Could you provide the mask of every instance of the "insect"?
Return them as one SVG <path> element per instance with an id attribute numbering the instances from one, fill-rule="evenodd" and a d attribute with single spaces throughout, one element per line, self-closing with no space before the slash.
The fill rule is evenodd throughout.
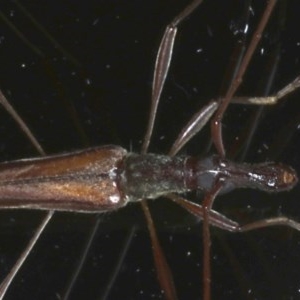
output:
<path id="1" fill-rule="evenodd" d="M 177 84 L 175 80 L 175 84 L 173 85 L 176 85 Z M 185 92 L 185 91 L 186 90 L 182 91 Z M 121 111 L 122 113 L 124 112 L 122 111 Z M 151 254 L 148 255 L 151 256 Z M 155 275 L 152 276 L 155 277 Z M 180 86 L 179 89 L 180 91 Z M 106 143 L 108 142 L 103 142 Z M 120 105 L 122 105 L 121 103 Z M 56 131 L 55 133 L 57 133 Z M 24 156 L 23 154 L 22 156 Z M 26 68 L 25 67 L 25 69 L 26 69 Z M 169 104 L 169 106 L 170 106 L 170 105 Z M 116 118 L 115 117 L 115 119 L 116 119 Z M 50 118 L 50 120 L 51 120 L 51 119 Z M 135 119 L 135 121 L 136 121 L 136 120 Z M 120 127 L 121 127 L 121 126 L 120 125 Z M 122 136 L 122 133 L 121 134 Z M 65 136 L 64 135 L 64 137 L 65 137 Z M 71 147 L 72 147 L 72 146 L 71 145 Z M 157 146 L 156 145 L 156 147 L 157 147 Z M 225 201 L 225 200 L 224 199 L 224 201 Z M 27 216 L 28 216 L 28 215 L 27 214 Z M 142 272 L 143 272 L 143 271 L 142 270 Z M 153 273 L 154 275 L 154 272 Z M 195 276 L 196 276 L 196 275 L 195 274 Z"/>

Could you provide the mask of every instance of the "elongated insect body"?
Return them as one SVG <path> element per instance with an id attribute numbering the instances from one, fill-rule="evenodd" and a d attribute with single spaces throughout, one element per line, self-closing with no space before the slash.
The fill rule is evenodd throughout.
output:
<path id="1" fill-rule="evenodd" d="M 13 162 L 2 163 L 0 166 L 0 197 L 4 207 L 9 208 L 25 208 L 48 209 L 71 211 L 108 211 L 124 205 L 124 198 L 117 185 L 118 177 L 118 166 L 127 152 L 127 151 L 119 146 L 94 148 L 67 154 L 30 159 L 20 160 Z"/>
<path id="2" fill-rule="evenodd" d="M 146 198 L 153 199 L 172 192 L 182 193 L 193 190 L 210 191 L 218 179 L 222 183 L 221 192 L 226 192 L 236 188 L 249 187 L 271 192 L 291 189 L 297 182 L 296 172 L 290 167 L 280 164 L 271 163 L 253 164 L 238 164 L 214 155 L 203 159 L 187 156 L 181 156 L 171 157 L 166 155 L 129 153 L 122 147 L 111 145 L 88 149 L 67 154 L 15 161 L 0 164 L 0 203 L 2 208 L 26 208 L 59 210 L 85 212 L 102 212 L 114 210 L 124 206 L 129 202 L 135 202 Z"/>
<path id="3" fill-rule="evenodd" d="M 212 209 L 219 194 L 238 188 L 253 188 L 269 192 L 277 192 L 291 189 L 297 182 L 296 172 L 288 166 L 275 163 L 247 164 L 235 163 L 226 159 L 226 153 L 243 161 L 249 152 L 262 153 L 270 146 L 268 157 L 278 158 L 273 152 L 268 130 L 261 130 L 264 137 L 263 150 L 251 147 L 260 117 L 248 124 L 242 120 L 248 109 L 227 111 L 232 102 L 264 105 L 274 103 L 288 93 L 284 89 L 277 91 L 285 81 L 290 81 L 295 72 L 290 71 L 287 80 L 275 75 L 276 69 L 281 70 L 278 57 L 293 59 L 285 45 L 283 37 L 292 16 L 285 1 L 277 1 L 280 6 L 268 31 L 264 31 L 276 1 L 262 1 L 258 5 L 242 1 L 231 13 L 229 3 L 222 9 L 220 1 L 207 1 L 193 18 L 192 14 L 203 0 L 192 0 L 185 4 L 157 5 L 151 0 L 147 16 L 142 8 L 131 2 L 121 3 L 121 10 L 116 6 L 92 6 L 86 3 L 83 8 L 59 6 L 61 1 L 42 10 L 40 6 L 23 7 L 15 1 L 1 9 L 1 19 L 11 33 L 4 33 L 1 43 L 4 53 L 1 68 L 6 75 L 1 84 L 3 91 L 25 118 L 25 123 L 0 94 L 0 101 L 27 136 L 40 154 L 46 154 L 27 126 L 34 128 L 37 136 L 44 139 L 46 149 L 75 148 L 81 136 L 82 145 L 120 141 L 114 137 L 120 136 L 123 145 L 135 140 L 141 141 L 141 132 L 125 134 L 145 123 L 141 109 L 148 108 L 145 88 L 150 84 L 147 57 L 151 58 L 149 65 L 153 66 L 153 45 L 159 34 L 146 26 L 152 24 L 161 35 L 163 26 L 167 25 L 157 52 L 153 76 L 148 125 L 141 148 L 141 154 L 131 153 L 121 147 L 111 145 L 55 156 L 0 163 L 0 209 L 9 208 L 44 209 L 50 210 L 34 233 L 13 268 L 2 265 L 3 273 L 12 268 L 0 287 L 1 299 L 53 215 L 53 210 L 84 212 L 103 212 L 116 211 L 133 201 L 143 211 L 149 231 L 155 267 L 160 288 L 146 287 L 151 282 L 153 265 L 144 267 L 139 264 L 149 261 L 149 252 L 145 251 L 143 238 L 135 249 L 137 221 L 129 211 L 129 229 L 118 216 L 126 217 L 126 211 L 107 221 L 108 226 L 116 227 L 128 230 L 127 241 L 118 246 L 106 237 L 115 235 L 107 232 L 106 218 L 99 217 L 100 231 L 108 233 L 100 237 L 96 255 L 88 252 L 96 231 L 96 225 L 88 240 L 87 245 L 67 287 L 63 284 L 68 277 L 61 274 L 66 269 L 62 263 L 54 264 L 50 256 L 40 255 L 44 264 L 56 265 L 52 273 L 50 268 L 32 268 L 36 260 L 21 272 L 24 290 L 31 295 L 26 297 L 17 279 L 8 298 L 55 298 L 70 299 L 75 297 L 92 299 L 99 298 L 99 286 L 102 291 L 102 298 L 123 299 L 149 298 L 180 299 L 201 298 L 206 300 L 229 298 L 233 299 L 256 298 L 285 298 L 297 294 L 297 287 L 291 292 L 292 275 L 268 282 L 256 276 L 248 281 L 226 284 L 229 277 L 237 277 L 243 281 L 247 276 L 230 276 L 228 271 L 233 270 L 235 274 L 258 274 L 252 261 L 252 270 L 241 273 L 236 263 L 229 266 L 215 260 L 219 253 L 210 254 L 210 225 L 232 232 L 243 232 L 275 225 L 291 227 L 300 232 L 300 224 L 280 213 L 280 217 L 268 218 L 262 209 L 259 220 L 248 223 L 233 212 L 239 223 Z M 151 214 L 162 214 L 162 226 L 173 227 L 163 207 L 159 205 L 152 211 L 145 199 L 156 199 L 163 195 L 192 214 L 193 223 L 186 222 L 184 212 L 180 218 L 175 217 L 174 229 L 161 246 L 156 229 L 159 218 L 152 219 Z M 212 139 L 219 155 L 202 158 L 176 155 L 211 119 Z M 165 145 L 172 145 L 167 139 L 175 135 L 177 125 L 182 129 L 167 155 L 148 154 L 149 144 L 156 142 L 152 137 L 155 126 L 163 129 L 161 137 L 167 137 Z M 283 259 L 283 269 L 270 270 L 271 275 L 287 270 L 291 275 L 287 262 L 293 267 L 297 266 L 297 250 L 295 256 L 289 251 L 289 260 Z M 90 265 L 100 272 L 89 277 L 92 271 L 82 273 L 89 287 L 76 281 L 81 269 L 92 258 Z M 193 202 L 179 195 L 192 190 L 204 191 L 202 204 Z M 186 243 L 174 231 L 183 224 L 188 234 L 196 232 L 196 240 Z M 195 223 L 195 215 L 197 223 L 202 219 L 203 251 L 198 250 L 199 227 L 191 231 L 190 225 Z M 260 70 L 250 69 L 251 76 L 244 77 L 254 51 Z M 221 284 L 214 284 L 211 267 L 212 257 L 218 274 L 216 282 L 220 282 L 220 270 L 226 274 Z M 226 121 L 228 138 L 223 141 L 222 127 L 224 112 L 229 117 Z M 231 62 L 218 92 L 219 70 L 223 74 L 227 62 Z M 164 23 L 153 22 L 153 13 L 162 12 Z M 74 246 L 73 242 L 70 251 L 65 251 L 64 261 L 69 265 Z M 25 151 L 17 142 L 22 139 L 11 138 L 13 149 Z M 178 29 L 190 40 L 178 42 L 176 36 Z M 59 249 L 55 240 L 50 239 L 55 251 L 49 251 L 50 245 L 45 248 L 50 255 Z M 200 281 L 199 260 L 203 252 L 202 287 Z M 279 140 L 282 146 L 290 142 L 290 133 Z M 252 256 L 253 247 L 243 246 L 238 249 L 251 252 L 245 258 Z M 105 272 L 105 265 L 109 257 L 116 261 Z M 180 253 L 177 258 L 174 252 L 166 257 L 164 251 L 169 254 L 168 246 Z M 257 288 L 259 282 L 268 290 L 267 294 Z M 17 73 L 22 84 L 15 89 L 11 87 L 18 82 Z M 134 260 L 127 253 L 128 248 L 133 248 Z M 229 126 L 236 116 L 239 126 Z M 294 66 L 299 73 L 296 58 L 288 68 Z M 181 126 L 191 112 L 192 116 L 185 126 Z M 273 267 L 275 255 L 268 251 Z M 178 278 L 177 274 L 183 274 L 183 264 L 188 273 Z M 1 139 L 7 134 L 7 128 L 3 127 Z M 288 293 L 280 292 L 281 287 L 288 287 Z M 34 272 L 37 280 L 27 280 Z M 240 291 L 237 298 L 231 286 Z M 112 254 L 119 246 L 121 252 L 117 255 Z M 264 42 L 257 47 L 260 37 L 264 37 Z M 9 139 L 2 140 L 8 144 L 1 150 L 8 149 Z M 174 14 L 174 18 L 166 25 L 167 19 Z M 177 61 L 169 74 L 173 59 Z M 71 223 L 64 219 L 67 229 Z M 247 83 L 236 92 L 242 82 Z M 242 130 L 244 122 L 249 130 Z M 42 271 L 46 279 L 43 287 Z M 250 92 L 253 97 L 242 97 Z M 258 17 L 256 29 L 252 26 Z M 97 281 L 95 290 L 90 286 Z M 284 127 L 294 128 L 285 122 Z M 48 135 L 52 130 L 55 139 Z M 158 110 L 163 100 L 165 106 Z M 122 240 L 117 232 L 117 242 Z M 260 257 L 265 270 L 265 260 Z M 185 109 L 178 109 L 181 102 Z M 130 263 L 122 260 L 127 256 Z M 6 82 L 11 77 L 13 84 Z M 193 266 L 198 273 L 193 275 Z M 180 289 L 179 298 L 175 289 Z M 262 3 L 266 5 L 262 14 Z M 233 50 L 232 57 L 226 55 Z M 131 112 L 131 99 L 134 104 Z M 259 80 L 257 74 L 263 74 Z"/>

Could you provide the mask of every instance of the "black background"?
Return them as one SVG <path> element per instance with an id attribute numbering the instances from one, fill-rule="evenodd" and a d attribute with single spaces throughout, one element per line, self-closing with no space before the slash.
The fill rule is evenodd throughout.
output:
<path id="1" fill-rule="evenodd" d="M 63 53 L 35 26 L 14 1 L 1 1 L 0 12 L 20 31 L 24 38 L 16 34 L 1 17 L 0 38 L 0 87 L 15 108 L 20 113 L 48 153 L 57 153 L 100 144 L 118 144 L 128 149 L 139 151 L 146 124 L 149 109 L 152 75 L 156 52 L 166 24 L 183 8 L 187 1 L 166 1 L 42 1 L 22 1 L 22 4 L 37 21 L 69 54 Z M 220 95 L 221 85 L 230 56 L 237 42 L 241 41 L 246 1 L 206 1 L 179 29 L 171 70 L 159 109 L 151 152 L 166 153 L 178 133 L 190 116 L 210 99 Z M 212 290 L 214 299 L 296 299 L 299 293 L 300 271 L 300 234 L 293 230 L 275 227 L 245 234 L 233 234 L 213 229 Z M 163 299 L 156 278 L 149 241 L 140 207 L 136 203 L 115 213 L 102 215 L 99 231 L 72 294 L 71 299 L 101 299 L 128 232 L 134 225 L 138 228 L 108 299 Z M 60 299 L 69 280 L 90 227 L 98 216 L 58 212 L 8 292 L 6 299 Z M 150 203 L 163 247 L 173 272 L 180 299 L 202 299 L 202 260 L 201 227 L 197 221 L 163 199 Z M 263 80 L 269 76 L 273 53 L 279 48 L 279 62 L 270 93 L 276 91 L 300 74 L 299 1 L 279 1 L 280 6 L 274 14 L 239 93 L 243 95 L 262 95 Z M 300 171 L 299 150 L 299 91 L 276 106 L 266 110 L 253 139 L 246 159 L 249 163 L 271 159 L 287 163 Z M 242 223 L 268 216 L 287 215 L 300 221 L 299 190 L 297 186 L 292 192 L 275 195 L 246 190 L 217 198 L 215 208 Z M 42 216 L 42 212 L 18 211 L 3 211 L 0 218 L 0 264 L 1 276 L 5 275 L 25 245 Z M 6 160 L 36 156 L 36 152 L 7 114 L 0 111 L 0 158 Z M 249 125 L 248 119 L 255 109 L 241 106 L 233 106 L 228 111 L 224 121 L 224 138 L 228 151 Z M 205 129 L 183 151 L 189 154 L 203 154 L 209 139 L 209 130 Z M 262 12 L 264 1 L 254 1 L 246 40 L 248 41 Z M 24 39 L 28 39 L 39 51 L 31 49 Z"/>

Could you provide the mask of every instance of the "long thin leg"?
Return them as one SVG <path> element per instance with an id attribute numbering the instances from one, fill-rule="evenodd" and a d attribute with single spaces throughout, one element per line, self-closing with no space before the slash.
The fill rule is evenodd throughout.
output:
<path id="1" fill-rule="evenodd" d="M 7 112 L 14 120 L 19 126 L 19 127 L 23 132 L 24 134 L 30 141 L 34 146 L 38 153 L 43 156 L 47 154 L 45 152 L 31 131 L 23 120 L 13 107 L 11 106 L 9 102 L 4 95 L 0 89 L 0 104 L 4 107 Z"/>
<path id="2" fill-rule="evenodd" d="M 158 239 L 156 231 L 150 211 L 146 201 L 142 201 L 142 208 L 146 218 L 147 222 L 148 229 L 150 234 L 154 258 L 157 271 L 157 275 L 161 286 L 167 300 L 176 300 L 177 296 L 175 287 L 173 279 L 172 273 L 164 255 L 163 251 Z"/>
<path id="3" fill-rule="evenodd" d="M 20 256 L 13 266 L 8 274 L 2 282 L 0 286 L 0 299 L 3 299 L 10 285 L 20 269 L 27 258 L 31 252 L 33 248 L 43 232 L 47 225 L 51 219 L 54 213 L 54 211 L 49 211 L 43 219 L 39 226 L 38 227 L 35 231 L 33 236 L 25 248 L 22 252 Z"/>
<path id="4" fill-rule="evenodd" d="M 232 220 L 223 215 L 218 212 L 211 209 L 209 212 L 209 224 L 211 225 L 230 232 L 244 232 L 267 227 L 274 226 L 282 226 L 289 227 L 298 231 L 300 231 L 300 223 L 294 220 L 284 216 L 269 218 L 252 222 L 247 224 L 241 225 L 235 221 Z M 174 194 L 168 194 L 167 197 L 201 220 L 203 220 L 204 216 L 204 209 L 202 205 L 192 202 Z"/>
<path id="5" fill-rule="evenodd" d="M 250 104 L 262 106 L 263 105 L 275 105 L 283 98 L 292 93 L 300 87 L 300 76 L 297 76 L 294 80 L 286 85 L 281 89 L 274 95 L 261 97 L 233 97 L 232 99 L 232 103 L 241 104 Z"/>
<path id="6" fill-rule="evenodd" d="M 36 29 L 38 31 L 51 43 L 53 44 L 55 48 L 63 54 L 70 61 L 76 66 L 81 66 L 80 62 L 69 52 L 47 31 L 34 17 L 18 0 L 14 0 L 15 5 L 20 9 L 21 13 L 25 15 L 27 19 L 31 22 Z M 18 38 L 24 42 L 26 46 L 38 56 L 44 58 L 47 56 L 41 51 L 41 49 L 29 40 L 23 32 L 18 28 L 0 11 L 0 17 L 7 25 L 18 37 Z"/>
<path id="7" fill-rule="evenodd" d="M 70 299 L 70 296 L 76 282 L 86 260 L 89 251 L 94 240 L 96 234 L 99 228 L 99 226 L 101 222 L 101 218 L 97 217 L 97 218 L 88 235 L 87 238 L 84 249 L 80 256 L 77 263 L 75 264 L 76 266 L 75 270 L 74 270 L 70 280 L 63 294 L 62 299 L 66 300 Z"/>
<path id="8" fill-rule="evenodd" d="M 216 197 L 222 188 L 223 184 L 221 180 L 217 179 L 215 184 L 213 188 L 210 192 L 206 194 L 203 203 L 203 290 L 204 288 L 203 295 L 203 300 L 211 300 L 211 276 L 210 259 L 211 255 L 210 254 L 211 244 L 209 220 L 210 212 L 214 201 Z"/>
<path id="9" fill-rule="evenodd" d="M 211 123 L 211 129 L 213 141 L 219 154 L 224 157 L 225 155 L 225 150 L 222 137 L 222 126 L 221 122 L 224 114 L 233 96 L 237 90 L 243 80 L 243 77 L 255 50 L 260 40 L 265 27 L 269 19 L 274 7 L 276 3 L 276 0 L 270 0 L 267 4 L 266 8 L 259 24 L 256 30 L 253 35 L 252 39 L 244 57 L 238 72 L 226 94 L 216 114 Z"/>
<path id="10" fill-rule="evenodd" d="M 171 156 L 175 156 L 186 144 L 189 141 L 206 125 L 211 118 L 213 114 L 214 114 L 218 107 L 218 102 L 214 101 L 211 101 L 210 103 L 202 108 L 196 113 L 195 113 L 189 121 L 183 128 L 175 141 L 172 146 L 168 154 Z"/>
<path id="11" fill-rule="evenodd" d="M 101 294 L 101 298 L 98 299 L 104 300 L 108 299 L 108 297 L 116 281 L 121 269 L 124 262 L 124 260 L 127 254 L 137 229 L 135 226 L 132 226 L 130 230 L 128 232 L 124 240 L 124 245 L 120 248 L 122 248 L 122 251 L 119 256 L 114 267 L 107 285 L 104 292 Z"/>
<path id="12" fill-rule="evenodd" d="M 2 283 L 0 287 L 0 299 L 3 299 L 10 285 L 25 261 L 31 252 L 36 243 L 51 219 L 54 213 L 53 211 L 49 211 L 45 216 L 39 226 L 34 233 L 28 244 L 23 251 L 19 258 L 16 262 L 11 270 Z M 1 105 L 5 108 L 11 117 L 15 120 L 19 127 L 32 143 L 36 149 L 42 156 L 46 154 L 42 147 L 36 139 L 31 131 L 22 119 L 15 110 L 9 103 L 3 93 L 0 90 L 0 101 Z"/>
<path id="13" fill-rule="evenodd" d="M 219 107 L 219 102 L 212 100 L 208 104 L 195 113 L 183 128 L 176 139 L 171 148 L 168 154 L 173 157 L 208 123 L 213 115 Z M 280 90 L 273 96 L 255 97 L 235 97 L 231 100 L 233 104 L 254 105 L 264 106 L 269 105 L 275 105 L 282 99 L 286 96 L 290 94 L 300 87 L 300 75 L 293 80 L 293 81 L 289 83 Z"/>
<path id="14" fill-rule="evenodd" d="M 160 99 L 162 91 L 169 69 L 171 61 L 173 54 L 174 43 L 178 27 L 189 15 L 193 13 L 196 9 L 204 0 L 195 0 L 186 7 L 183 11 L 179 13 L 167 27 L 162 38 L 157 55 L 155 64 L 152 87 L 151 105 L 148 124 L 145 136 L 142 147 L 142 153 L 146 153 L 148 150 L 152 134 L 158 106 Z"/>
<path id="15" fill-rule="evenodd" d="M 211 281 L 210 260 L 210 247 L 211 243 L 209 225 L 212 225 L 227 231 L 239 233 L 272 226 L 284 226 L 292 228 L 300 232 L 300 223 L 284 216 L 260 220 L 249 223 L 250 224 L 241 225 L 236 222 L 229 219 L 225 216 L 210 209 L 218 192 L 222 186 L 222 182 L 219 181 L 216 185 L 214 190 L 205 197 L 204 204 L 207 207 L 186 200 L 176 195 L 170 194 L 169 193 L 168 198 L 180 205 L 185 209 L 203 221 L 203 247 L 204 251 L 203 260 L 203 278 L 204 290 L 203 299 L 210 299 L 211 295 L 210 285 Z"/>
<path id="16" fill-rule="evenodd" d="M 164 34 L 157 54 L 154 72 L 152 88 L 151 105 L 149 118 L 146 132 L 141 151 L 142 153 L 146 153 L 148 151 L 149 145 L 153 131 L 154 124 L 156 117 L 157 109 L 160 99 L 162 90 L 168 73 L 171 60 L 173 53 L 173 49 L 178 25 L 183 21 L 201 4 L 203 0 L 194 0 L 191 4 L 186 7 L 183 11 L 179 13 L 167 27 Z M 145 215 L 150 236 L 155 264 L 158 275 L 160 285 L 166 296 L 166 298 L 171 300 L 177 298 L 176 293 L 175 286 L 173 282 L 173 277 L 164 254 L 160 245 L 148 206 L 144 199 L 141 203 L 142 209 Z"/>
<path id="17" fill-rule="evenodd" d="M 270 0 L 267 5 L 265 10 L 256 30 L 253 35 L 251 42 L 241 63 L 241 65 L 236 76 L 232 82 L 226 94 L 224 99 L 221 103 L 217 112 L 211 122 L 211 130 L 213 142 L 220 156 L 225 157 L 225 150 L 222 135 L 222 126 L 221 122 L 224 114 L 233 96 L 242 82 L 243 78 L 253 54 L 257 47 L 259 41 L 276 3 L 276 0 Z M 217 180 L 212 190 L 205 198 L 203 204 L 204 208 L 203 223 L 203 233 L 204 255 L 203 259 L 204 267 L 203 275 L 204 277 L 204 299 L 210 300 L 210 282 L 211 278 L 210 257 L 210 242 L 209 213 L 212 207 L 215 198 L 222 186 L 221 180 Z"/>

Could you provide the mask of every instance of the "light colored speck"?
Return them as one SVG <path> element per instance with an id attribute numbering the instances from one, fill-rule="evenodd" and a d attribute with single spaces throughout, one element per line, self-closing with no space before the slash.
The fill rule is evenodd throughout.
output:
<path id="1" fill-rule="evenodd" d="M 110 202 L 114 203 L 118 203 L 120 201 L 120 197 L 118 195 L 114 195 L 109 197 Z"/>
<path id="2" fill-rule="evenodd" d="M 250 5 L 249 10 L 252 16 L 254 16 L 254 14 L 255 16 L 254 11 L 253 9 Z"/>
<path id="3" fill-rule="evenodd" d="M 207 31 L 209 36 L 212 37 L 213 35 L 212 29 L 208 26 L 207 27 Z"/>
<path id="4" fill-rule="evenodd" d="M 94 20 L 92 24 L 94 26 L 99 22 L 99 18 L 98 18 Z"/>
<path id="5" fill-rule="evenodd" d="M 226 163 L 222 162 L 220 164 L 221 167 L 226 167 Z"/>
<path id="6" fill-rule="evenodd" d="M 268 150 L 269 148 L 269 146 L 268 145 L 264 143 L 263 146 L 264 148 Z"/>
<path id="7" fill-rule="evenodd" d="M 274 180 L 270 180 L 268 183 L 268 186 L 273 187 L 275 186 L 275 181 Z"/>

